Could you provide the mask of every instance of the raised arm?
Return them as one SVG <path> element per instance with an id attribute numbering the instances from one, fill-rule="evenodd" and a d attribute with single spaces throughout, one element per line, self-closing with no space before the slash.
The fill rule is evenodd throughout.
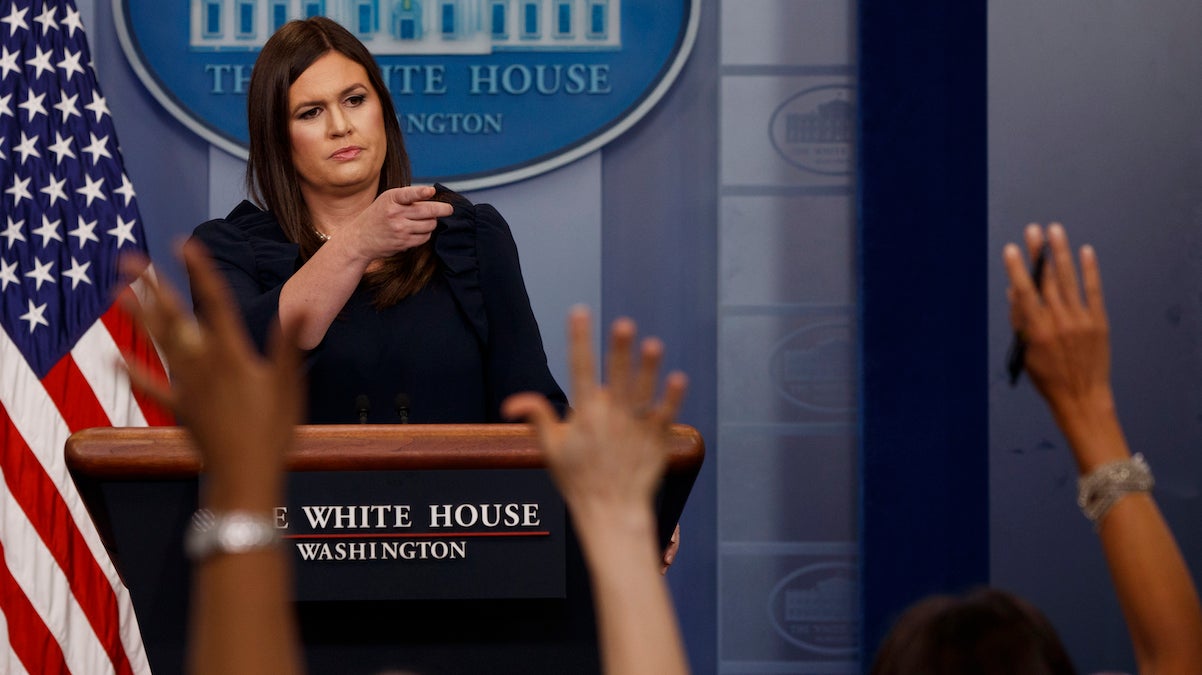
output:
<path id="1" fill-rule="evenodd" d="M 507 399 L 502 411 L 509 417 L 529 419 L 537 428 L 549 470 L 567 502 L 590 573 L 597 609 L 602 659 L 606 673 L 626 675 L 671 675 L 689 672 L 668 588 L 660 572 L 661 559 L 657 546 L 653 499 L 667 464 L 667 431 L 679 408 L 687 385 L 683 374 L 673 373 L 666 378 L 662 399 L 655 399 L 662 346 L 657 339 L 643 340 L 638 358 L 634 357 L 635 324 L 622 318 L 613 324 L 607 370 L 608 386 L 598 383 L 593 359 L 588 312 L 577 308 L 569 316 L 570 366 L 573 407 L 566 423 L 561 423 L 545 397 L 527 392 Z"/>
<path id="2" fill-rule="evenodd" d="M 189 671 L 203 675 L 241 673 L 301 673 L 298 636 L 290 603 L 290 576 L 287 560 L 275 541 L 271 515 L 284 496 L 283 457 L 292 443 L 294 426 L 299 420 L 302 389 L 295 330 L 276 331 L 268 359 L 261 358 L 249 339 L 224 282 L 198 242 L 188 242 L 183 253 L 195 294 L 207 308 L 199 325 L 184 309 L 179 296 L 167 283 L 146 279 L 150 295 L 144 307 L 128 302 L 124 307 L 146 326 L 164 352 L 172 378 L 170 386 L 136 369 L 129 373 L 135 384 L 175 411 L 177 418 L 188 428 L 202 456 L 205 473 L 200 505 L 216 518 L 218 530 L 241 518 L 242 531 L 255 534 L 241 547 L 216 545 L 202 537 L 194 537 L 195 570 L 189 648 Z M 125 260 L 124 270 L 135 275 L 145 266 L 143 261 Z"/>
<path id="3" fill-rule="evenodd" d="M 1094 494 L 1123 494 L 1095 521 L 1142 674 L 1202 673 L 1202 612 L 1190 573 L 1172 535 L 1149 492 L 1138 489 L 1127 491 L 1121 480 L 1101 479 L 1109 463 L 1130 462 L 1132 457 L 1117 416 L 1111 387 L 1108 323 L 1104 307 L 1099 267 L 1094 249 L 1085 245 L 1080 252 L 1080 284 L 1067 237 L 1061 225 L 1051 224 L 1046 233 L 1037 225 L 1028 225 L 1024 236 L 1031 257 L 1047 243 L 1050 260 L 1039 289 L 1035 288 L 1018 245 L 1007 245 L 1002 254 L 1011 285 L 1008 291 L 1013 326 L 1027 344 L 1025 367 L 1033 382 L 1046 401 L 1070 445 L 1081 476 L 1094 476 L 1101 489 Z"/>

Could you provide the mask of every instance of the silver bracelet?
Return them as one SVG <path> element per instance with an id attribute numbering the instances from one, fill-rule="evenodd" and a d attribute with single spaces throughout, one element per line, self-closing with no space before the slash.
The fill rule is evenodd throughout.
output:
<path id="1" fill-rule="evenodd" d="M 1099 528 L 1103 517 L 1122 497 L 1131 492 L 1148 492 L 1154 487 L 1154 481 L 1150 468 L 1140 452 L 1130 458 L 1105 464 L 1078 479 L 1078 497 L 1077 502 L 1084 514 L 1094 525 L 1095 529 Z"/>
<path id="2" fill-rule="evenodd" d="M 266 515 L 242 511 L 216 513 L 207 509 L 199 509 L 193 516 L 185 536 L 184 549 L 191 560 L 200 561 L 218 554 L 236 554 L 250 552 L 274 546 L 281 539 L 272 519 Z"/>

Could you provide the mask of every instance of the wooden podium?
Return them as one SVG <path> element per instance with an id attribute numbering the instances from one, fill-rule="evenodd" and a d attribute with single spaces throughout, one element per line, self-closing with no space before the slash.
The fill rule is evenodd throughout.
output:
<path id="1" fill-rule="evenodd" d="M 290 478 L 285 545 L 295 545 L 296 605 L 310 673 L 376 673 L 403 669 L 426 675 L 462 673 L 599 673 L 594 617 L 586 572 L 562 505 L 544 469 L 532 429 L 525 425 L 339 425 L 297 427 L 297 446 L 286 462 Z M 157 674 L 183 672 L 191 568 L 182 551 L 182 536 L 196 504 L 201 460 L 181 428 L 96 428 L 73 434 L 66 446 L 68 466 L 132 598 L 152 669 Z M 703 441 L 694 428 L 678 424 L 672 429 L 669 468 L 657 501 L 661 542 L 666 542 L 682 511 L 704 457 Z M 529 522 L 505 522 L 494 510 L 491 531 L 475 505 L 503 504 L 524 503 Z M 315 511 L 342 508 L 338 531 L 318 528 Z M 432 550 L 446 555 L 425 555 L 430 542 L 452 539 L 460 544 Z M 348 546 L 360 556 L 358 564 L 337 558 L 334 546 L 345 559 Z M 326 560 L 301 555 L 302 546 L 309 554 L 321 547 Z M 323 525 L 337 527 L 332 516 Z"/>

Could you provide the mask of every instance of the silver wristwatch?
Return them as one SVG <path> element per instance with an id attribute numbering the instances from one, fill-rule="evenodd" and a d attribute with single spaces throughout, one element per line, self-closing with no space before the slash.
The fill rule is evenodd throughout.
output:
<path id="1" fill-rule="evenodd" d="M 280 537 L 272 519 L 267 516 L 243 511 L 216 513 L 207 509 L 199 509 L 193 516 L 185 537 L 184 550 L 191 559 L 199 561 L 218 554 L 234 554 L 250 552 L 273 546 L 279 542 Z"/>

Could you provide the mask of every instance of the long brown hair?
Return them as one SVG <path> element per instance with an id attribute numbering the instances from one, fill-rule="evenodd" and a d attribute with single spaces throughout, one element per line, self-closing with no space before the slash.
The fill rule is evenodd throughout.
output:
<path id="1" fill-rule="evenodd" d="M 313 226 L 311 215 L 302 195 L 298 176 L 292 157 L 289 129 L 289 89 L 305 70 L 330 51 L 335 51 L 362 66 L 381 105 L 388 150 L 381 170 L 377 194 L 389 189 L 409 185 L 413 176 L 393 102 L 375 61 L 366 47 L 345 28 L 325 16 L 287 22 L 266 42 L 254 65 L 247 95 L 249 143 L 246 183 L 248 192 L 256 203 L 274 214 L 288 239 L 300 245 L 301 258 L 307 260 L 323 243 Z M 379 308 L 390 306 L 421 289 L 432 277 L 437 265 L 431 241 L 423 245 L 392 255 L 377 269 L 364 276 L 374 291 L 374 304 Z"/>

